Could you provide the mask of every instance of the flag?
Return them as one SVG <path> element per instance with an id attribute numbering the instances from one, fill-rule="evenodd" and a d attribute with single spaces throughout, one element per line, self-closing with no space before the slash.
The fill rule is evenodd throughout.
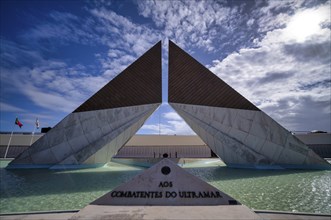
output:
<path id="1" fill-rule="evenodd" d="M 20 128 L 24 125 L 19 121 L 18 117 L 16 117 L 15 124 L 19 126 Z"/>
<path id="2" fill-rule="evenodd" d="M 39 119 L 37 117 L 36 120 L 35 124 L 37 129 L 39 129 L 39 125 L 40 127 L 39 123 Z"/>

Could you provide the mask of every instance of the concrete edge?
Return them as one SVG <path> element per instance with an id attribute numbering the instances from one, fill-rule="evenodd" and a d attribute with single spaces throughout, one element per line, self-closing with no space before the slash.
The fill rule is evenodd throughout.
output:
<path id="1" fill-rule="evenodd" d="M 281 214 L 298 215 L 314 216 L 318 216 L 331 217 L 331 214 L 317 213 L 298 212 L 283 211 L 271 210 L 256 210 L 252 209 L 252 211 L 253 211 L 257 214 L 263 214 L 261 213 L 268 214 Z"/>
<path id="2" fill-rule="evenodd" d="M 331 217 L 331 214 L 317 213 L 298 212 L 283 211 L 271 210 L 258 210 L 250 209 L 257 214 L 263 214 L 261 213 L 270 214 L 282 214 L 299 215 L 314 216 L 318 216 Z M 0 216 L 22 215 L 43 214 L 51 214 L 70 213 L 77 213 L 82 210 L 76 209 L 78 210 L 61 210 L 43 211 L 25 212 L 6 213 L 0 213 Z"/>
<path id="3" fill-rule="evenodd" d="M 71 165 L 61 164 L 9 164 L 4 168 L 7 169 L 11 170 L 20 169 L 40 169 L 59 170 L 71 170 L 82 169 L 97 168 L 101 167 L 105 165 L 104 163 L 99 163 L 97 164 L 75 164 Z"/>
<path id="4" fill-rule="evenodd" d="M 242 169 L 247 169 L 266 170 L 285 170 L 287 169 L 292 170 L 290 169 L 299 170 L 331 170 L 331 164 L 311 165 L 305 165 L 285 164 L 279 164 L 265 165 L 245 164 L 234 164 L 228 163 L 225 165 L 229 168 Z"/>
<path id="5" fill-rule="evenodd" d="M 104 163 L 98 163 L 94 164 L 74 164 L 70 165 L 66 164 L 56 164 L 50 167 L 49 169 L 52 170 L 67 170 L 84 169 L 97 168 L 102 167 L 106 164 Z"/>
<path id="6" fill-rule="evenodd" d="M 23 212 L 7 213 L 0 213 L 0 216 L 4 216 L 21 215 L 26 215 L 43 214 L 52 214 L 69 213 L 76 213 L 80 211 L 81 210 L 54 210 L 50 211 L 41 211 L 27 212 Z"/>
<path id="7" fill-rule="evenodd" d="M 16 158 L 12 158 L 6 157 L 7 158 L 0 157 L 0 160 L 5 161 L 10 161 L 14 159 Z"/>

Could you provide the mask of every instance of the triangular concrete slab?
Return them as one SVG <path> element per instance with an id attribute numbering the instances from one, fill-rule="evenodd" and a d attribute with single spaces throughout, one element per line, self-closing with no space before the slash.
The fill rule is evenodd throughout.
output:
<path id="1" fill-rule="evenodd" d="M 85 168 L 89 166 L 93 167 L 102 165 L 110 160 L 110 159 L 140 127 L 149 116 L 155 111 L 162 101 L 162 85 L 161 42 L 159 42 L 150 49 L 81 105 L 73 112 L 68 115 L 41 138 L 32 145 L 20 155 L 13 160 L 7 167 L 12 169 L 21 168 Z"/>
<path id="2" fill-rule="evenodd" d="M 215 153 L 229 166 L 240 168 L 279 169 L 289 168 L 293 169 L 330 169 L 331 167 L 328 162 L 316 154 L 307 146 L 265 113 L 236 91 L 183 50 L 169 40 L 169 98 L 168 96 L 169 103 L 174 109 Z"/>
<path id="3" fill-rule="evenodd" d="M 178 206 L 193 205 L 197 206 L 214 205 L 238 205 L 240 203 L 228 195 L 222 192 L 200 179 L 194 176 L 175 164 L 175 163 L 168 159 L 163 159 L 162 161 L 138 175 L 128 182 L 121 185 L 110 192 L 104 195 L 91 203 L 91 205 L 165 205 Z"/>

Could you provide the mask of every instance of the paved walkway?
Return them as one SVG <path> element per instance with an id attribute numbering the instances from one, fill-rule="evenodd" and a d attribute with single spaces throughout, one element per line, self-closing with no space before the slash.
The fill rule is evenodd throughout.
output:
<path id="1" fill-rule="evenodd" d="M 321 215 L 309 213 L 292 213 L 288 212 L 268 211 L 256 211 L 256 213 L 264 219 L 267 220 L 331 220 L 331 215 L 327 215 L 319 214 Z"/>
<path id="2" fill-rule="evenodd" d="M 109 206 L 93 205 L 89 205 L 73 216 L 70 220 L 83 220 L 92 219 L 96 220 L 113 219 L 152 220 L 157 219 L 178 220 L 182 219 L 183 220 L 191 219 L 192 220 L 211 219 L 215 220 L 220 219 L 233 219 L 240 220 L 263 219 L 256 214 L 247 207 L 242 205 L 228 205 L 206 206 Z"/>
<path id="3" fill-rule="evenodd" d="M 331 220 L 331 215 L 324 215 L 300 213 L 294 213 L 271 211 L 255 211 L 255 214 L 245 206 L 95 206 L 89 205 L 80 211 L 47 213 L 43 212 L 39 213 L 10 215 L 0 215 L 0 220 L 84 220 L 91 219 L 95 220 L 108 219 L 116 220 L 119 219 L 123 220 L 128 219 L 141 219 L 145 220 L 158 219 L 168 220 L 189 219 L 197 220 L 206 219 L 245 219 L 284 220 Z"/>
<path id="4" fill-rule="evenodd" d="M 32 214 L 28 214 L 10 215 L 0 215 L 0 220 L 67 220 L 71 218 L 72 216 L 76 214 L 76 212 L 71 212 L 73 213 L 48 213 Z"/>

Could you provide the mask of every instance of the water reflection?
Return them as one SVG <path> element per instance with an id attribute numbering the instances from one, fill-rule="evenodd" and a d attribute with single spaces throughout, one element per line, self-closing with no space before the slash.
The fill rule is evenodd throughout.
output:
<path id="1" fill-rule="evenodd" d="M 208 182 L 251 208 L 261 209 L 325 213 L 331 214 L 331 197 L 330 193 L 331 171 L 283 170 L 262 170 L 234 169 L 228 168 L 219 163 L 196 163 L 183 166 L 187 171 L 200 178 Z M 92 201 L 124 182 L 128 181 L 133 177 L 144 170 L 143 168 L 129 166 L 112 163 L 110 167 L 104 167 L 96 169 L 90 169 L 69 171 L 35 170 L 10 170 L 0 169 L 1 176 L 0 191 L 0 209 L 2 213 L 13 212 L 31 211 L 77 209 L 82 208 Z"/>

